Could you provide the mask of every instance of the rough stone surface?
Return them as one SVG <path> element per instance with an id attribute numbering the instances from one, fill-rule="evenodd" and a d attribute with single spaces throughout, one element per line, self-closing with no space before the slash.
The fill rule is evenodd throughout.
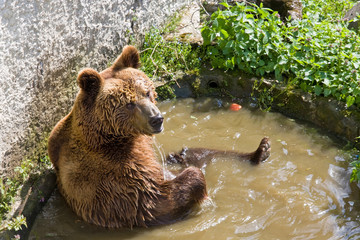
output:
<path id="1" fill-rule="evenodd" d="M 61 1 L 39 0 L 30 1 L 12 0 L 0 0 L 0 127 L 0 173 L 2 177 L 11 173 L 12 168 L 27 154 L 31 154 L 37 143 L 42 141 L 53 126 L 59 120 L 68 112 L 77 91 L 75 76 L 82 67 L 91 67 L 101 70 L 118 55 L 123 46 L 128 43 L 130 38 L 141 39 L 141 35 L 152 26 L 159 26 L 167 17 L 189 2 L 181 0 L 131 0 L 127 1 L 115 0 L 65 0 Z"/>
<path id="2" fill-rule="evenodd" d="M 201 5 L 200 3 L 196 3 L 194 2 L 185 8 L 180 14 L 181 15 L 181 19 L 176 28 L 175 31 L 166 36 L 165 35 L 165 39 L 169 41 L 174 40 L 179 40 L 183 42 L 187 42 L 193 44 L 202 44 L 203 40 L 200 32 L 202 25 L 200 21 L 200 9 Z"/>
<path id="3" fill-rule="evenodd" d="M 255 4 L 259 5 L 262 3 L 265 8 L 269 8 L 273 10 L 278 12 L 283 20 L 286 20 L 290 15 L 292 20 L 297 19 L 301 19 L 302 17 L 302 4 L 301 0 L 228 0 L 230 1 L 226 1 L 231 5 L 233 5 L 238 2 L 238 3 L 245 2 L 248 4 Z M 205 10 L 210 13 L 215 12 L 218 8 L 223 9 L 225 8 L 221 5 L 218 4 L 224 1 L 218 0 L 210 0 L 205 2 L 208 3 L 204 5 Z"/>
<path id="4" fill-rule="evenodd" d="M 270 8 L 273 10 L 278 12 L 282 18 L 284 20 L 290 16 L 291 16 L 291 19 L 302 19 L 302 4 L 301 0 L 257 0 L 257 4 L 263 3 L 264 7 Z"/>
<path id="5" fill-rule="evenodd" d="M 360 14 L 360 2 L 358 2 L 345 14 L 344 19 L 347 20 L 351 20 L 355 18 L 356 16 Z M 359 26 L 359 21 L 353 21 L 349 23 L 349 28 L 355 29 L 358 30 Z"/>

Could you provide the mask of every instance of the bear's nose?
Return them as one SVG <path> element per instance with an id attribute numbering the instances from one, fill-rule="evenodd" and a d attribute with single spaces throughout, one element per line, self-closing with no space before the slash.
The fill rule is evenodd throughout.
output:
<path id="1" fill-rule="evenodd" d="M 164 118 L 163 117 L 161 114 L 157 114 L 156 116 L 150 118 L 149 123 L 153 129 L 155 133 L 163 131 L 162 130 L 162 126 Z"/>

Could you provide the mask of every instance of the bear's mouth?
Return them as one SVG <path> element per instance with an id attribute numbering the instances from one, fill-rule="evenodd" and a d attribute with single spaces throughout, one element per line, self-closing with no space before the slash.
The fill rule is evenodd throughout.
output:
<path id="1" fill-rule="evenodd" d="M 157 129 L 153 129 L 153 134 L 157 134 L 162 132 L 163 130 L 163 126 L 160 127 L 162 128 Z"/>
<path id="2" fill-rule="evenodd" d="M 164 119 L 162 115 L 160 114 L 159 114 L 155 116 L 150 118 L 149 123 L 153 131 L 151 132 L 154 134 L 155 134 L 159 133 L 163 131 L 163 121 Z"/>

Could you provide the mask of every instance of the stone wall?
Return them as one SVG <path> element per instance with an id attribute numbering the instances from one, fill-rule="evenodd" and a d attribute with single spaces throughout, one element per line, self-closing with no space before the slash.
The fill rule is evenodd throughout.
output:
<path id="1" fill-rule="evenodd" d="M 139 39 L 152 26 L 156 27 L 164 23 L 167 17 L 189 2 L 184 0 L 39 0 L 30 1 L 13 0 L 0 0 L 0 150 L 0 177 L 10 174 L 12 169 L 43 140 L 54 125 L 69 111 L 78 89 L 75 80 L 77 72 L 84 67 L 91 67 L 101 71 L 119 54 L 123 46 L 128 43 L 130 39 Z"/>

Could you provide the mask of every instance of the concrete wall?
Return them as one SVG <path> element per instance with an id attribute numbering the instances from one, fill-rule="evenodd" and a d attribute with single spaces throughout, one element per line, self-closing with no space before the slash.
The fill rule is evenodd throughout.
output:
<path id="1" fill-rule="evenodd" d="M 70 110 L 74 98 L 78 90 L 75 79 L 78 71 L 84 67 L 92 67 L 100 71 L 119 54 L 123 46 L 128 43 L 130 38 L 141 39 L 142 34 L 151 27 L 161 25 L 167 17 L 189 2 L 185 0 L 35 0 L 31 1 L 15 0 L 0 0 L 0 177 L 11 174 L 12 169 L 28 154 L 32 154 L 38 143 L 43 140 L 49 130 Z"/>

